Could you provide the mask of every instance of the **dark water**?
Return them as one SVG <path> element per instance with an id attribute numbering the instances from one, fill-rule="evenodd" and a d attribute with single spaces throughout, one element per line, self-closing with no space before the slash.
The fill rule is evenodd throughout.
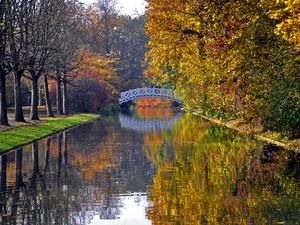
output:
<path id="1" fill-rule="evenodd" d="M 227 129 L 219 127 L 188 114 L 175 113 L 167 109 L 140 109 L 134 116 L 122 115 L 102 119 L 67 132 L 52 137 L 1 156 L 0 224 L 57 225 L 109 225 L 113 224 L 124 225 L 137 225 L 156 224 L 160 225 L 199 224 L 300 224 L 300 154 L 276 148 L 237 134 Z"/>

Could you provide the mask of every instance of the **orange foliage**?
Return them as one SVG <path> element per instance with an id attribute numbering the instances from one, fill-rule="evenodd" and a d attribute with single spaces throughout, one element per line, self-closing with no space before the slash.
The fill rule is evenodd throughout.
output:
<path id="1" fill-rule="evenodd" d="M 116 153 L 111 149 L 107 149 L 103 150 L 99 149 L 99 152 L 97 152 L 91 155 L 85 154 L 87 153 L 77 152 L 72 152 L 71 155 L 71 162 L 73 165 L 77 165 L 81 167 L 80 171 L 83 176 L 85 180 L 90 181 L 94 180 L 96 176 L 96 174 L 102 171 L 111 170 L 119 166 L 118 165 L 115 161 L 114 155 Z"/>
<path id="2" fill-rule="evenodd" d="M 111 94 L 116 94 L 117 92 L 114 86 L 115 85 L 119 83 L 119 79 L 117 75 L 117 72 L 114 65 L 117 61 L 118 59 L 109 55 L 99 55 L 95 54 L 90 51 L 84 49 L 78 57 L 77 62 L 80 66 L 79 70 L 78 71 L 78 77 L 81 78 L 92 78 L 98 80 L 100 84 L 104 86 Z"/>
<path id="3" fill-rule="evenodd" d="M 168 118 L 172 116 L 172 110 L 169 108 L 160 108 L 142 107 L 137 107 L 136 110 L 137 115 L 141 118 Z"/>
<path id="4" fill-rule="evenodd" d="M 171 101 L 167 99 L 153 98 L 142 98 L 144 99 L 140 99 L 136 100 L 136 105 L 139 106 L 144 107 L 148 106 L 159 107 L 169 106 L 171 103 Z"/>
<path id="5" fill-rule="evenodd" d="M 116 62 L 117 59 L 112 57 L 109 55 L 105 55 L 103 56 L 97 55 L 87 50 L 83 50 L 80 56 L 80 70 L 78 75 L 81 76 L 88 76 L 93 77 L 99 79 L 104 79 L 105 77 L 109 77 L 114 75 L 116 71 L 115 70 L 112 65 Z"/>
<path id="6" fill-rule="evenodd" d="M 146 154 L 147 159 L 152 162 L 154 163 L 158 163 L 159 161 L 159 159 L 157 159 L 157 152 L 158 152 L 160 147 L 167 135 L 165 134 L 167 133 L 152 133 L 150 134 L 146 134 L 144 137 L 144 146 L 143 150 Z"/>

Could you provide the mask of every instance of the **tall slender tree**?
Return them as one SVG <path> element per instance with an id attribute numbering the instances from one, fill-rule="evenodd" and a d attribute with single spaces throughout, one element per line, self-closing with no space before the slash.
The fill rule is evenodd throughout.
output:
<path id="1" fill-rule="evenodd" d="M 8 48 L 10 57 L 9 58 L 9 64 L 14 76 L 14 92 L 15 114 L 15 120 L 21 122 L 25 122 L 22 106 L 22 85 L 21 80 L 28 65 L 29 61 L 29 55 L 31 45 L 32 47 L 33 36 L 30 29 L 33 17 L 33 12 L 35 5 L 35 1 L 31 1 L 23 0 L 19 1 L 15 0 L 7 1 L 8 37 Z"/>
<path id="2" fill-rule="evenodd" d="M 7 46 L 6 37 L 7 39 L 6 31 L 7 33 L 7 20 L 6 9 L 7 5 L 6 0 L 0 0 L 0 125 L 9 125 L 8 120 L 7 113 L 6 92 L 6 78 L 7 72 L 5 69 L 5 58 L 6 52 L 5 50 Z"/>

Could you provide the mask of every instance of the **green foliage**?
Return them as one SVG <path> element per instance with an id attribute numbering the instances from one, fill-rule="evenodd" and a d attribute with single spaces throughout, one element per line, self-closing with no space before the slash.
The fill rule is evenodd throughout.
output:
<path id="1" fill-rule="evenodd" d="M 104 116 L 114 115 L 115 114 L 119 112 L 120 112 L 121 109 L 119 105 L 120 104 L 112 103 L 110 104 L 109 104 L 100 109 L 99 113 Z"/>
<path id="2" fill-rule="evenodd" d="M 4 152 L 18 147 L 40 139 L 47 136 L 74 126 L 83 123 L 99 118 L 99 115 L 91 114 L 80 114 L 65 118 L 57 118 L 50 120 L 51 119 L 46 119 L 42 122 L 36 125 L 16 128 L 12 130 L 0 133 L 0 152 Z"/>
<path id="3" fill-rule="evenodd" d="M 300 112 L 299 97 L 300 83 L 296 78 L 288 80 L 282 80 L 274 85 L 271 90 L 266 102 L 265 107 L 263 110 L 262 117 L 263 124 L 265 128 L 277 131 L 288 133 L 292 132 L 292 135 L 296 136 L 300 136 Z"/>

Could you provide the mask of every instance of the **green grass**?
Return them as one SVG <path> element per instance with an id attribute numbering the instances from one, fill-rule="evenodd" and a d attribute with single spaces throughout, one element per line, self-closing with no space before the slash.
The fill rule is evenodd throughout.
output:
<path id="1" fill-rule="evenodd" d="M 91 114 L 78 114 L 73 116 L 62 118 L 54 118 L 48 119 L 50 118 L 43 119 L 41 123 L 31 126 L 27 126 L 15 128 L 15 129 L 3 132 L 0 133 L 0 152 L 4 152 L 35 141 L 52 134 L 72 127 L 86 122 L 91 121 L 100 117 L 99 115 Z"/>

